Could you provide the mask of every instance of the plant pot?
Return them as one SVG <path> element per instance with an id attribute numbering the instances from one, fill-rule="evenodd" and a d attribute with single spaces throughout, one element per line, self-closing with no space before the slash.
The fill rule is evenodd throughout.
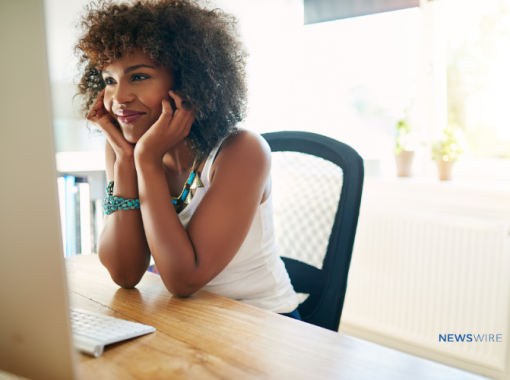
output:
<path id="1" fill-rule="evenodd" d="M 410 177 L 411 175 L 411 167 L 415 152 L 413 151 L 402 151 L 401 153 L 397 154 L 395 154 L 395 158 L 397 169 L 397 176 L 400 177 Z"/>
<path id="2" fill-rule="evenodd" d="M 437 161 L 436 161 L 438 168 L 439 175 L 439 179 L 443 181 L 447 180 L 451 180 L 452 174 L 452 170 L 453 166 L 456 161 L 452 160 L 453 161 L 445 161 L 439 160 Z"/>

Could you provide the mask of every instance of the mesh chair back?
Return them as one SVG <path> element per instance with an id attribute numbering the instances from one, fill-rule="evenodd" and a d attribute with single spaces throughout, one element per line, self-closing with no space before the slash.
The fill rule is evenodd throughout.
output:
<path id="1" fill-rule="evenodd" d="M 343 181 L 343 173 L 341 168 L 327 160 L 308 154 L 296 152 L 273 152 L 272 157 L 272 182 L 276 239 L 280 255 L 296 259 L 322 270 L 322 268 L 338 205 Z"/>
<path id="2" fill-rule="evenodd" d="M 276 241 L 279 252 L 283 259 L 294 287 L 300 296 L 302 302 L 298 309 L 304 321 L 336 331 L 339 324 L 346 288 L 347 277 L 359 212 L 363 179 L 363 166 L 361 158 L 354 150 L 345 144 L 321 135 L 305 132 L 286 132 L 266 133 L 263 135 L 272 149 L 272 185 Z"/>

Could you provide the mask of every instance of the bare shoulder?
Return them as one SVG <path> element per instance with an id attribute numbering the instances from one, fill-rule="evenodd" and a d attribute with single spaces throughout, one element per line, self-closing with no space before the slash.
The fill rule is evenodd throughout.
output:
<path id="1" fill-rule="evenodd" d="M 243 161 L 245 164 L 254 160 L 260 163 L 270 164 L 271 152 L 267 143 L 263 137 L 252 131 L 240 128 L 225 139 L 220 149 L 217 161 L 221 160 L 223 161 L 235 159 Z"/>
<path id="2" fill-rule="evenodd" d="M 269 146 L 263 137 L 252 131 L 240 128 L 227 137 L 220 148 L 217 159 L 213 162 L 211 180 L 217 169 L 221 167 L 226 168 L 238 169 L 241 165 L 244 170 L 248 170 L 252 172 L 259 172 L 263 175 L 270 171 L 271 161 L 271 152 Z"/>

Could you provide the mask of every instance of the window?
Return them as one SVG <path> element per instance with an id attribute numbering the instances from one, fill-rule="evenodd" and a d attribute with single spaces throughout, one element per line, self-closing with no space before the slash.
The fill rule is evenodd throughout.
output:
<path id="1" fill-rule="evenodd" d="M 448 120 L 449 125 L 462 128 L 470 148 L 470 156 L 478 158 L 510 158 L 510 2 L 499 0 L 448 0 L 444 9 L 446 18 L 449 22 L 447 26 L 448 50 L 447 78 Z"/>
<path id="2" fill-rule="evenodd" d="M 245 11 L 240 4 L 231 10 L 240 18 L 243 38 L 250 54 L 248 63 L 249 85 L 249 110 L 246 127 L 261 132 L 284 130 L 302 130 L 323 134 L 351 145 L 366 159 L 375 159 L 387 164 L 394 171 L 393 151 L 395 142 L 395 125 L 415 99 L 418 88 L 418 77 L 420 68 L 421 12 L 419 8 L 414 8 L 303 26 L 303 10 L 301 1 L 271 2 L 271 14 L 262 6 Z M 260 20 L 264 20 L 264 28 L 260 27 Z"/>

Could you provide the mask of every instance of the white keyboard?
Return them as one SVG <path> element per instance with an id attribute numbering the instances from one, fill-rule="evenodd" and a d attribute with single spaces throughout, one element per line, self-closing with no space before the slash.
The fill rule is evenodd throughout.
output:
<path id="1" fill-rule="evenodd" d="M 105 345 L 114 343 L 147 334 L 156 331 L 154 327 L 138 323 L 123 320 L 71 307 L 70 314 L 75 348 L 84 353 L 98 358 L 102 354 Z"/>

